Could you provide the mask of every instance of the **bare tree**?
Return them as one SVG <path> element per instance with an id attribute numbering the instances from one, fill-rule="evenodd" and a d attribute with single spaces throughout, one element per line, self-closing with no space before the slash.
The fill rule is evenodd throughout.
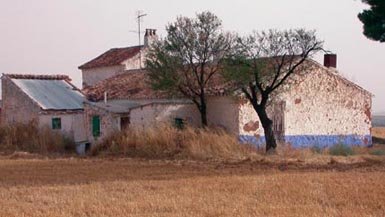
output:
<path id="1" fill-rule="evenodd" d="M 150 78 L 150 82 L 154 89 L 163 90 L 172 93 L 180 93 L 189 98 L 195 103 L 201 115 L 201 121 L 203 126 L 207 126 L 207 98 L 206 90 L 210 85 L 210 81 L 219 70 L 218 64 L 229 51 L 232 43 L 231 35 L 227 33 L 223 32 L 221 20 L 216 16 L 209 12 L 198 13 L 196 18 L 178 17 L 176 21 L 166 27 L 167 33 L 166 38 L 155 43 L 151 47 L 147 56 L 146 63 Z"/>
<path id="2" fill-rule="evenodd" d="M 266 151 L 273 150 L 277 147 L 277 145 L 273 130 L 273 123 L 267 112 L 267 106 L 269 102 L 273 98 L 280 87 L 287 83 L 290 77 L 299 71 L 305 70 L 306 66 L 306 60 L 310 58 L 319 51 L 323 50 L 323 42 L 317 39 L 315 31 L 307 31 L 303 29 L 280 31 L 275 30 L 255 32 L 247 37 L 242 38 L 238 38 L 236 48 L 232 54 L 227 60 L 224 72 L 224 76 L 235 83 L 249 101 L 258 115 L 264 130 L 266 141 Z"/>

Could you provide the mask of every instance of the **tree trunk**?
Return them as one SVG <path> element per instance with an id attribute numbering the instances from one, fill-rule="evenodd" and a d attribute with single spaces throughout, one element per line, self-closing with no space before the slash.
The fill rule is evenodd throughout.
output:
<path id="1" fill-rule="evenodd" d="M 268 117 L 265 107 L 261 107 L 257 109 L 257 113 L 264 129 L 264 131 L 266 142 L 266 152 L 274 151 L 276 149 L 277 145 L 273 129 L 273 124 L 272 120 Z"/>
<path id="2" fill-rule="evenodd" d="M 200 108 L 199 111 L 200 109 L 201 118 L 201 122 L 203 127 L 207 127 L 208 126 L 207 115 L 207 109 L 206 102 L 201 102 Z"/>

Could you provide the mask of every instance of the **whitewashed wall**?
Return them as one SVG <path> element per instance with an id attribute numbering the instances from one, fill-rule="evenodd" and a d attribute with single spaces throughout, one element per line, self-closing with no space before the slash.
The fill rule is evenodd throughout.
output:
<path id="1" fill-rule="evenodd" d="M 85 124 L 85 134 L 87 139 L 90 143 L 94 144 L 102 140 L 106 137 L 110 135 L 112 133 L 120 130 L 120 115 L 114 114 L 109 112 L 104 109 L 99 108 L 95 106 L 92 106 L 86 103 L 84 105 L 84 115 L 83 119 Z M 92 130 L 92 117 L 94 116 L 99 116 L 100 118 L 100 136 L 95 138 L 93 135 Z"/>
<path id="2" fill-rule="evenodd" d="M 167 124 L 173 124 L 175 118 L 181 118 L 187 121 L 186 125 L 195 126 L 199 126 L 200 122 L 200 118 L 199 113 L 194 104 L 152 104 L 133 109 L 130 113 L 130 127 L 144 129 L 155 126 L 155 125 L 164 123 Z"/>
<path id="3" fill-rule="evenodd" d="M 214 127 L 223 128 L 228 132 L 237 135 L 239 134 L 239 119 L 238 115 L 239 111 L 239 105 L 238 101 L 235 97 L 227 96 L 220 96 L 216 97 L 207 97 L 207 114 L 209 126 Z"/>
<path id="4" fill-rule="evenodd" d="M 127 60 L 122 62 L 122 65 L 124 65 L 124 69 L 127 70 L 132 70 L 144 68 L 145 64 L 146 55 L 147 53 L 147 49 L 142 49 L 140 55 L 139 53 Z"/>
<path id="5" fill-rule="evenodd" d="M 85 125 L 83 116 L 83 112 L 78 112 L 80 113 L 65 114 L 59 113 L 54 114 L 56 113 L 45 114 L 39 115 L 39 126 L 41 127 L 45 126 L 50 128 L 51 130 L 52 128 L 52 118 L 61 118 L 61 130 L 57 130 L 60 131 L 65 135 L 72 139 L 76 142 L 83 142 L 87 140 L 85 129 Z"/>
<path id="6" fill-rule="evenodd" d="M 87 69 L 82 70 L 82 72 L 83 88 L 88 86 L 92 86 L 101 81 L 119 74 L 124 72 L 125 68 L 124 69 L 124 65 L 117 65 L 119 66 L 102 67 Z"/>

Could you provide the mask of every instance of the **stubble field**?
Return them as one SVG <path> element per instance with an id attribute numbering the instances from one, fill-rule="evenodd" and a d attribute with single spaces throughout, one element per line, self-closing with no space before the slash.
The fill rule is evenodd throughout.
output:
<path id="1" fill-rule="evenodd" d="M 121 158 L 75 158 L 71 157 L 50 159 L 39 156 L 0 156 L 0 216 L 116 216 L 385 216 L 385 157 L 364 155 L 345 157 L 334 157 L 322 155 L 303 158 L 299 155 L 295 157 L 291 156 L 263 156 L 259 158 L 224 162 L 220 161 L 152 160 Z"/>

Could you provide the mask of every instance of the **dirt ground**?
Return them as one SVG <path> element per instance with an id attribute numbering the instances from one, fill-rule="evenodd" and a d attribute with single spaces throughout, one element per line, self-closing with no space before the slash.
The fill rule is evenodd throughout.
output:
<path id="1" fill-rule="evenodd" d="M 44 157 L 32 156 L 29 160 L 27 154 L 0 157 L 0 216 L 163 216 L 385 216 L 385 157 L 321 157 L 322 159 L 303 161 L 299 159 L 290 159 L 278 160 L 273 157 L 264 157 L 258 160 L 246 160 L 234 162 L 199 162 L 183 160 L 148 160 L 121 158 L 107 158 L 103 159 L 85 158 L 44 159 Z"/>
<path id="2" fill-rule="evenodd" d="M 349 217 L 360 216 L 385 216 L 385 155 L 374 156 L 369 153 L 374 150 L 385 150 L 385 145 L 378 144 L 372 149 L 357 149 L 357 155 L 346 157 L 339 157 L 313 153 L 309 150 L 284 150 L 276 155 L 267 156 L 259 154 L 252 158 L 233 160 L 200 161 L 180 160 L 153 160 L 110 157 L 92 157 L 81 158 L 73 156 L 45 156 L 20 152 L 9 155 L 0 154 L 0 216 L 8 217 L 17 216 L 97 216 L 249 216 L 345 216 Z M 373 129 L 373 135 L 379 138 L 385 138 L 385 129 Z"/>

